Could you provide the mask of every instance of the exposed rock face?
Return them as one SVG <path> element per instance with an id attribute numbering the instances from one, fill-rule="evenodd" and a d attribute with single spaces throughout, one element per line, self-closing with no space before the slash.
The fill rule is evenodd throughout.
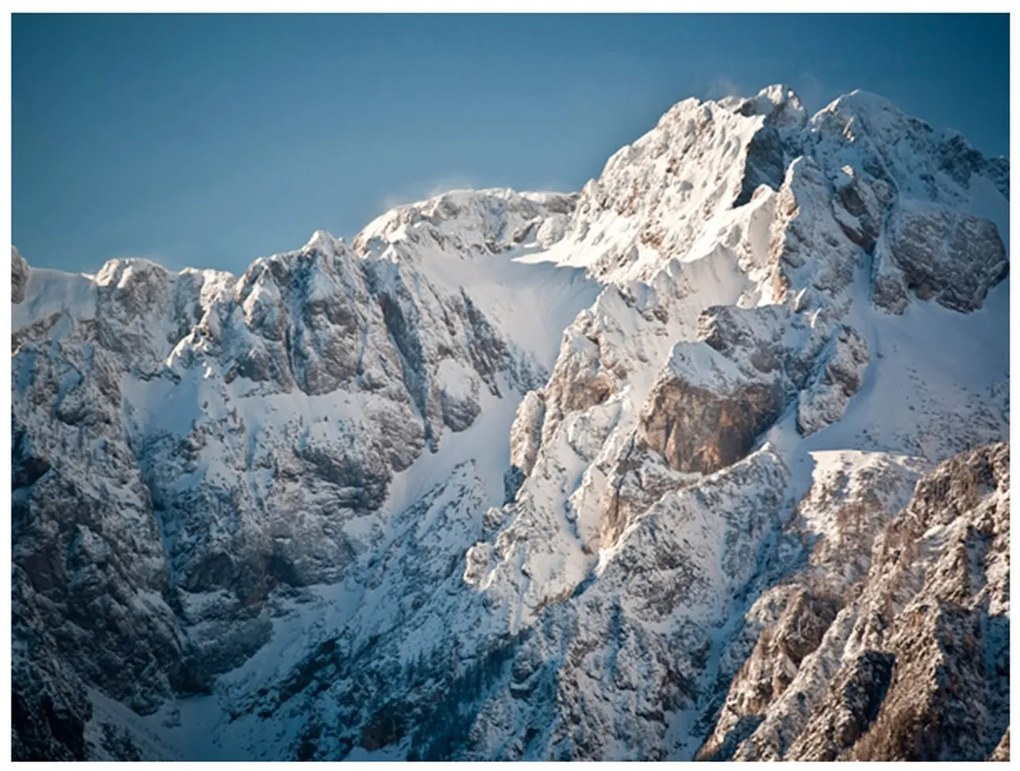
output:
<path id="1" fill-rule="evenodd" d="M 765 374 L 775 373 L 787 366 L 786 357 L 790 354 L 783 341 L 787 326 L 793 321 L 783 306 L 770 305 L 751 309 L 746 309 L 733 306 L 713 306 L 702 313 L 698 320 L 698 337 L 714 350 L 733 362 L 745 362 L 758 373 Z"/>
<path id="2" fill-rule="evenodd" d="M 256 260 L 242 276 L 191 270 L 174 273 L 145 260 L 113 260 L 93 277 L 33 269 L 12 251 L 12 462 L 14 751 L 17 758 L 412 759 L 973 758 L 1008 755 L 1008 446 L 1007 256 L 1008 166 L 862 92 L 846 95 L 809 119 L 793 92 L 775 85 L 750 98 L 681 102 L 575 195 L 459 190 L 383 214 L 347 245 L 320 231 L 301 250 Z"/>
<path id="3" fill-rule="evenodd" d="M 828 761 L 837 759 L 843 751 L 851 747 L 868 731 L 876 717 L 887 692 L 895 663 L 894 654 L 873 650 L 866 650 L 849 658 L 833 681 L 823 706 L 813 714 L 803 733 L 789 750 L 792 758 L 802 757 Z"/>
<path id="4" fill-rule="evenodd" d="M 787 472 L 776 455 L 766 448 L 708 478 L 703 484 L 666 493 L 615 540 L 616 557 L 596 580 L 594 576 L 561 602 L 548 605 L 542 612 L 542 621 L 515 647 L 512 665 L 499 675 L 484 701 L 464 749 L 470 757 L 493 757 L 505 745 L 511 757 L 533 754 L 556 758 L 666 758 L 690 740 L 685 736 L 670 737 L 670 712 L 695 708 L 701 688 L 715 673 L 708 665 L 711 630 L 728 615 L 735 589 L 750 577 L 774 520 Z M 622 700 L 629 706 L 623 714 L 613 706 Z M 507 687 L 513 699 L 503 697 Z"/>
<path id="5" fill-rule="evenodd" d="M 846 236 L 869 254 L 873 253 L 876 242 L 881 232 L 886 210 L 894 198 L 894 191 L 891 185 L 883 179 L 871 178 L 865 179 L 862 175 L 851 167 L 844 167 L 835 181 L 835 197 L 833 203 L 833 214 Z"/>
<path id="6" fill-rule="evenodd" d="M 27 582 L 20 570 L 15 568 L 12 610 L 18 615 L 20 623 L 15 624 L 12 642 L 12 682 L 16 684 L 11 699 L 12 721 L 12 757 L 27 760 L 83 760 L 86 756 L 84 732 L 92 711 L 86 692 L 79 679 L 62 657 L 46 630 L 46 623 L 26 593 Z"/>
<path id="7" fill-rule="evenodd" d="M 797 427 L 801 434 L 808 435 L 839 420 L 843 415 L 850 399 L 860 388 L 869 359 L 866 343 L 853 328 L 845 325 L 840 327 L 820 358 L 816 375 L 800 394 L 798 405 Z"/>
<path id="8" fill-rule="evenodd" d="M 23 301 L 25 296 L 25 287 L 27 283 L 29 270 L 27 263 L 16 247 L 12 247 L 11 254 L 11 297 L 13 303 L 19 303 Z"/>
<path id="9" fill-rule="evenodd" d="M 617 388 L 617 378 L 614 372 L 615 362 L 609 344 L 604 345 L 604 340 L 591 316 L 583 313 L 568 330 L 554 370 L 544 393 L 547 413 L 543 423 L 542 437 L 550 437 L 555 430 L 567 415 L 583 411 L 606 402 Z"/>
<path id="10" fill-rule="evenodd" d="M 1002 280 L 1008 269 L 1005 251 L 996 226 L 988 220 L 960 213 L 944 207 L 929 207 L 895 210 L 892 216 L 887 244 L 883 244 L 879 259 L 892 261 L 901 272 L 900 285 L 924 300 L 932 299 L 951 309 L 966 312 L 980 307 L 990 288 Z M 895 301 L 885 300 L 890 306 Z"/>
<path id="11" fill-rule="evenodd" d="M 825 318 L 844 312 L 849 302 L 848 292 L 863 256 L 859 247 L 846 237 L 834 216 L 829 194 L 829 183 L 823 166 L 811 157 L 801 157 L 791 163 L 777 197 L 777 216 L 772 225 L 769 244 L 773 289 L 777 297 L 792 300 L 792 306 L 797 312 L 820 311 Z"/>
<path id="12" fill-rule="evenodd" d="M 82 703 L 81 681 L 143 714 L 150 713 L 171 696 L 205 690 L 211 676 L 235 667 L 268 642 L 272 627 L 264 602 L 277 586 L 301 586 L 339 578 L 381 533 L 370 517 L 384 503 L 392 476 L 408 467 L 427 445 L 437 450 L 442 429 L 465 430 L 478 416 L 483 393 L 525 390 L 540 367 L 530 353 L 507 342 L 463 288 L 433 284 L 412 266 L 354 256 L 341 242 L 319 232 L 302 251 L 257 260 L 240 279 L 209 271 L 174 274 L 148 261 L 111 261 L 94 277 L 69 277 L 50 314 L 51 296 L 23 296 L 16 309 L 14 402 L 13 506 L 18 619 L 37 618 L 38 650 L 69 671 L 66 695 L 58 689 L 36 707 L 34 664 L 16 671 L 16 697 L 25 700 L 25 748 L 66 744 L 68 719 L 48 716 L 64 702 Z M 31 286 L 27 265 L 14 253 L 14 284 Z M 544 206 L 518 198 L 531 217 L 540 222 Z M 552 198 L 552 210 L 569 212 L 569 199 Z M 53 756 L 82 755 L 79 743 Z"/>
<path id="13" fill-rule="evenodd" d="M 841 644 L 839 634 L 845 634 L 846 599 L 853 596 L 869 569 L 872 546 L 879 531 L 911 497 L 922 464 L 918 460 L 881 454 L 842 453 L 819 457 L 809 492 L 799 503 L 796 516 L 787 523 L 779 553 L 787 554 L 796 569 L 778 569 L 779 583 L 762 592 L 745 618 L 745 627 L 723 659 L 723 671 L 731 670 L 728 689 L 711 731 L 696 757 L 703 759 L 732 759 L 737 750 L 746 751 L 749 737 L 768 730 L 778 735 L 775 741 L 790 744 L 802 726 L 806 712 L 821 697 L 832 671 L 830 648 Z"/>
<path id="14" fill-rule="evenodd" d="M 853 632 L 867 646 L 883 640 L 897 661 L 882 707 L 869 731 L 848 755 L 856 759 L 892 758 L 914 760 L 940 760 L 955 757 L 987 757 L 995 748 L 1008 725 L 1007 713 L 1009 673 L 1008 646 L 1009 446 L 1001 443 L 955 457 L 920 482 L 905 515 L 887 527 L 872 559 L 883 571 L 873 569 L 868 579 L 876 588 L 864 591 L 863 613 Z M 937 551 L 929 548 L 936 543 L 943 546 Z"/>
<path id="15" fill-rule="evenodd" d="M 541 432 L 544 421 L 546 408 L 544 391 L 529 391 L 524 397 L 517 409 L 510 436 L 510 460 L 511 468 L 507 473 L 506 484 L 507 502 L 512 500 L 523 481 L 533 468 L 541 442 Z"/>
<path id="16" fill-rule="evenodd" d="M 738 746 L 747 739 L 760 724 L 767 709 L 790 684 L 805 657 L 816 650 L 835 616 L 838 605 L 837 598 L 813 592 L 803 587 L 793 586 L 786 593 L 784 610 L 774 624 L 761 632 L 753 649 L 737 675 L 715 730 L 698 752 L 697 758 L 703 760 L 731 759 Z"/>
<path id="17" fill-rule="evenodd" d="M 662 454 L 673 469 L 686 472 L 692 471 L 707 474 L 732 464 L 749 453 L 756 436 L 773 423 L 783 406 L 783 391 L 775 384 L 756 382 L 737 385 L 732 392 L 705 389 L 684 379 L 678 374 L 673 374 L 654 385 L 644 410 L 640 428 L 640 436 L 651 447 Z M 674 362 L 686 352 L 675 351 Z"/>
<path id="18" fill-rule="evenodd" d="M 959 185 L 968 188 L 972 178 L 982 176 L 991 181 L 998 191 L 1004 195 L 1008 195 L 1009 179 L 1009 166 L 1006 158 L 987 158 L 969 145 L 963 136 L 957 133 L 949 133 L 939 141 L 937 152 L 939 163 L 939 169 L 947 173 Z"/>
<path id="19" fill-rule="evenodd" d="M 937 137 L 929 125 L 901 113 L 885 99 L 857 90 L 833 102 L 812 119 L 814 153 L 838 185 L 836 216 L 849 237 L 875 256 L 874 302 L 892 313 L 901 313 L 911 295 L 936 301 L 952 310 L 965 311 L 980 307 L 989 288 L 1001 280 L 1007 268 L 999 230 L 1003 225 L 1002 211 L 978 210 L 974 199 L 994 190 L 1005 195 L 1008 166 L 1003 159 L 986 159 L 956 133 Z M 967 259 L 955 258 L 967 252 Z"/>
<path id="20" fill-rule="evenodd" d="M 779 85 L 766 88 L 755 97 L 741 102 L 737 110 L 742 116 L 764 115 L 763 125 L 747 144 L 744 175 L 740 192 L 733 205 L 740 206 L 748 203 L 760 185 L 765 185 L 777 191 L 784 179 L 786 168 L 793 156 L 796 144 L 792 138 L 807 123 L 807 115 L 796 93 L 786 86 Z"/>
<path id="21" fill-rule="evenodd" d="M 670 360 L 651 389 L 641 412 L 639 434 L 644 443 L 664 456 L 671 467 L 682 472 L 710 473 L 732 464 L 749 453 L 757 437 L 774 423 L 784 409 L 792 386 L 788 372 L 794 366 L 793 353 L 783 342 L 784 329 L 796 322 L 784 310 L 774 306 L 746 310 L 730 306 L 709 308 L 699 317 L 697 334 L 704 342 L 678 344 L 673 349 Z"/>
<path id="22" fill-rule="evenodd" d="M 1000 742 L 1009 720 L 1002 708 L 1008 691 L 1007 623 L 1004 613 L 1008 604 L 1008 446 L 1000 443 L 954 457 L 921 480 L 905 512 L 891 520 L 875 537 L 868 570 L 862 577 L 828 575 L 829 598 L 820 605 L 803 605 L 819 568 L 836 560 L 815 549 L 818 568 L 794 577 L 786 610 L 765 629 L 732 685 L 722 719 L 700 755 L 752 759 L 858 759 L 933 760 L 954 757 L 988 757 Z M 794 628 L 805 644 L 793 655 L 776 644 Z"/>

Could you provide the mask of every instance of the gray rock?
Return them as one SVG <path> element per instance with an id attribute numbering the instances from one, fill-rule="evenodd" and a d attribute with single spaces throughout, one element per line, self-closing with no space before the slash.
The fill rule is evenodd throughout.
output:
<path id="1" fill-rule="evenodd" d="M 797 429 L 805 437 L 839 420 L 846 411 L 849 401 L 861 386 L 869 360 L 867 344 L 852 327 L 841 324 L 816 360 L 814 375 L 798 396 Z"/>
<path id="2" fill-rule="evenodd" d="M 891 220 L 888 247 L 892 261 L 902 272 L 904 285 L 921 300 L 933 299 L 953 311 L 968 312 L 980 308 L 989 290 L 1005 277 L 1008 271 L 1008 261 L 996 226 L 990 221 L 940 207 L 930 206 L 896 210 Z"/>
<path id="3" fill-rule="evenodd" d="M 25 297 L 25 288 L 28 280 L 29 270 L 29 266 L 16 247 L 12 247 L 11 252 L 11 298 L 13 303 L 21 303 Z"/>

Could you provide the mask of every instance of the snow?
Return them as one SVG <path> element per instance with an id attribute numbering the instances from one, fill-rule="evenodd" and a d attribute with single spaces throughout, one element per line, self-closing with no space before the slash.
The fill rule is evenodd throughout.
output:
<path id="1" fill-rule="evenodd" d="M 241 666 L 218 679 L 214 695 L 182 700 L 145 719 L 131 713 L 129 725 L 147 735 L 157 736 L 164 746 L 181 748 L 186 759 L 227 760 L 270 754 L 301 727 L 302 716 L 298 713 L 275 720 L 276 727 L 268 733 L 265 722 L 249 714 L 233 721 L 227 717 L 232 708 L 250 698 L 252 689 L 258 684 L 279 681 L 319 643 L 335 638 L 354 618 L 365 631 L 385 622 L 388 603 L 377 598 L 352 576 L 342 584 L 310 586 L 295 599 L 278 601 L 273 610 L 273 632 L 271 640 Z M 509 466 L 509 428 L 514 416 L 515 400 L 508 398 L 500 399 L 483 390 L 481 416 L 463 432 L 446 432 L 441 439 L 442 452 L 422 454 L 410 468 L 394 476 L 384 508 L 377 515 L 382 521 L 395 520 L 401 512 L 422 499 L 428 491 L 457 476 L 463 468 L 479 485 L 485 497 L 479 502 L 478 513 L 503 502 L 503 473 Z M 262 416 L 263 421 L 290 421 L 299 410 L 308 425 L 319 425 L 318 418 L 331 409 L 333 394 L 321 398 L 307 397 L 296 405 L 292 396 L 280 395 Z M 437 499 L 430 511 L 454 501 L 448 497 Z M 427 518 L 418 525 L 427 530 L 431 527 Z M 386 752 L 371 754 L 374 759 L 385 758 Z M 505 393 L 510 390 L 507 383 L 500 384 Z M 287 408 L 287 418 L 279 416 Z"/>
<path id="2" fill-rule="evenodd" d="M 808 450 L 863 448 L 891 452 L 902 452 L 940 460 L 952 451 L 941 442 L 946 433 L 940 427 L 941 422 L 959 418 L 966 424 L 971 407 L 983 405 L 994 385 L 1009 382 L 1009 340 L 1001 323 L 1008 313 L 1009 285 L 1008 278 L 993 289 L 981 310 L 963 315 L 932 302 L 913 301 L 900 317 L 881 312 L 868 302 L 859 283 L 852 321 L 854 327 L 865 333 L 871 358 L 862 384 L 842 419 L 804 441 Z M 1007 415 L 992 415 L 970 425 L 975 445 L 996 439 L 1007 427 Z M 953 426 L 958 432 L 965 426 Z"/>
<path id="3" fill-rule="evenodd" d="M 162 760 L 177 761 L 185 759 L 174 744 L 167 741 L 160 728 L 151 721 L 141 717 L 127 707 L 107 697 L 99 690 L 91 688 L 88 694 L 92 709 L 92 717 L 85 729 L 85 741 L 98 748 L 102 746 L 102 726 L 112 726 L 127 734 L 132 742 L 142 754 L 143 758 L 148 761 Z M 101 751 L 93 760 L 102 761 L 111 761 L 124 760 L 119 757 L 109 757 Z"/>
<path id="4" fill-rule="evenodd" d="M 1005 247 L 1008 256 L 1010 252 L 1009 245 L 1010 224 L 1009 211 L 1009 201 L 1002 196 L 992 181 L 985 177 L 979 176 L 971 179 L 969 190 L 970 195 L 963 207 L 964 211 L 989 220 L 995 224 Z"/>
<path id="5" fill-rule="evenodd" d="M 412 505 L 428 490 L 449 477 L 455 468 L 467 462 L 472 462 L 475 476 L 481 481 L 490 505 L 497 506 L 503 503 L 503 474 L 510 467 L 509 432 L 517 406 L 515 398 L 496 398 L 483 389 L 480 400 L 481 412 L 471 426 L 460 432 L 445 432 L 440 441 L 441 451 L 437 453 L 425 453 L 408 469 L 395 475 L 389 489 L 386 510 L 394 514 Z"/>
<path id="6" fill-rule="evenodd" d="M 560 339 L 552 330 L 564 329 L 581 309 L 591 304 L 600 288 L 581 268 L 560 266 L 550 259 L 540 243 L 553 239 L 560 229 L 556 224 L 544 230 L 536 223 L 562 220 L 562 214 L 540 215 L 534 207 L 564 198 L 560 193 L 515 193 L 505 190 L 456 191 L 392 211 L 369 224 L 354 240 L 353 249 L 371 259 L 407 261 L 425 271 L 432 285 L 456 292 L 463 291 L 505 338 L 520 350 L 533 356 L 542 369 L 550 369 L 556 356 Z M 522 243 L 505 242 L 530 223 L 531 229 Z M 531 220 L 524 219 L 529 211 L 536 211 Z M 537 241 L 535 230 L 543 235 Z"/>
<path id="7" fill-rule="evenodd" d="M 726 390 L 742 380 L 742 373 L 737 364 L 730 359 L 721 355 L 705 343 L 678 343 L 674 347 L 667 366 L 671 374 L 693 384 L 715 390 Z"/>
<path id="8" fill-rule="evenodd" d="M 85 274 L 71 274 L 60 271 L 31 267 L 25 291 L 25 301 L 12 305 L 12 330 L 16 331 L 57 314 L 66 313 L 79 322 L 94 319 L 96 311 L 96 285 L 92 276 Z"/>

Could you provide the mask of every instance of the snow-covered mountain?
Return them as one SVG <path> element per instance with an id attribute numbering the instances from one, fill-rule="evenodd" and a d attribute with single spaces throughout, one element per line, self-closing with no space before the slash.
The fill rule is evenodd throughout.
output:
<path id="1" fill-rule="evenodd" d="M 983 758 L 1008 755 L 1008 162 L 984 157 L 957 134 L 940 134 L 875 95 L 854 91 L 809 117 L 790 88 L 775 85 L 750 98 L 679 102 L 577 194 L 458 191 L 390 211 L 347 244 L 320 231 L 299 251 L 257 259 L 242 276 L 190 269 L 176 274 L 145 260 L 112 260 L 94 277 L 33 268 L 12 250 L 13 745 L 15 758 L 401 759 Z"/>

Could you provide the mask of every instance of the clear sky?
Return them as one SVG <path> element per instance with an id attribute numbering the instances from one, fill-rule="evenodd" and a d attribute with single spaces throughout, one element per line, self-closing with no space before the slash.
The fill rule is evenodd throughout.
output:
<path id="1" fill-rule="evenodd" d="M 348 238 L 388 207 L 457 186 L 576 190 L 597 173 L 611 153 L 652 127 L 660 114 L 683 97 L 749 94 L 774 81 L 791 84 L 812 111 L 855 87 L 877 92 L 938 128 L 958 128 L 985 154 L 1008 154 L 1009 44 L 1008 16 L 834 15 L 426 16 L 14 15 L 12 31 L 13 238 L 33 265 L 94 272 L 111 256 L 149 256 L 171 267 L 216 267 L 239 272 L 255 257 L 299 247 L 319 227 Z"/>

